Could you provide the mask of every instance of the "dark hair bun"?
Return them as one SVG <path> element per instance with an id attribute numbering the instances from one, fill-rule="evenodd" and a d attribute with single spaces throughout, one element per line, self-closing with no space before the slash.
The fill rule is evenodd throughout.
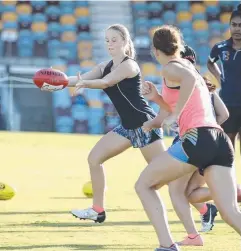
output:
<path id="1" fill-rule="evenodd" d="M 191 63 L 196 64 L 196 54 L 194 50 L 190 46 L 186 45 L 184 47 L 184 51 L 182 52 L 181 53 L 182 58 L 188 59 Z"/>
<path id="2" fill-rule="evenodd" d="M 176 52 L 178 48 L 178 44 L 176 43 L 170 43 L 168 48 L 165 48 L 164 52 L 168 55 L 172 55 Z"/>
<path id="3" fill-rule="evenodd" d="M 237 7 L 237 10 L 241 12 L 241 5 L 240 3 Z"/>

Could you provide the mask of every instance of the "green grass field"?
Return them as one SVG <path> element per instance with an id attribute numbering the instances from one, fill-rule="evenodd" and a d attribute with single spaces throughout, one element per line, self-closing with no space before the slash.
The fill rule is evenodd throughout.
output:
<path id="1" fill-rule="evenodd" d="M 131 149 L 106 163 L 107 183 L 108 187 L 107 194 L 108 219 L 103 225 L 85 221 L 80 221 L 72 217 L 69 212 L 72 208 L 84 208 L 90 206 L 92 201 L 84 197 L 82 193 L 82 185 L 89 180 L 89 173 L 86 159 L 89 151 L 99 137 L 94 136 L 22 133 L 0 133 L 1 169 L 1 175 L 0 180 L 15 186 L 18 192 L 12 200 L 0 202 L 0 250 L 36 250 L 40 251 L 103 250 L 134 251 L 141 250 L 152 251 L 158 244 L 156 236 L 145 214 L 133 188 L 135 182 L 141 171 L 146 165 L 138 150 Z M 216 225 L 212 232 L 204 235 L 205 247 L 185 247 L 181 250 L 190 251 L 196 250 L 215 251 L 237 251 L 241 249 L 240 237 L 217 216 Z M 172 208 L 166 187 L 161 192 L 168 210 L 169 222 L 175 240 L 181 240 L 185 234 L 184 228 L 180 223 Z M 241 184 L 241 171 L 239 163 L 238 168 L 238 180 Z M 200 226 L 199 215 L 194 212 L 197 225 Z M 171 141 L 167 139 L 167 146 Z"/>

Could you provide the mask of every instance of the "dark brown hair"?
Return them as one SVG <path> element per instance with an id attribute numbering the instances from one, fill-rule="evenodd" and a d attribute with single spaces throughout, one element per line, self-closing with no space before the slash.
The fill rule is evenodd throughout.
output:
<path id="1" fill-rule="evenodd" d="M 168 25 L 163 25 L 155 31 L 153 38 L 153 45 L 156 49 L 161 51 L 168 56 L 174 55 L 177 51 L 183 51 L 184 47 L 183 49 L 182 35 L 179 29 L 174 26 Z"/>
<path id="2" fill-rule="evenodd" d="M 134 59 L 135 57 L 135 53 L 136 55 L 133 43 L 128 30 L 126 27 L 120 24 L 115 24 L 108 27 L 108 30 L 111 29 L 116 31 L 119 32 L 119 33 L 123 39 L 124 40 L 127 42 L 126 49 L 125 53 L 130 57 Z"/>
<path id="3" fill-rule="evenodd" d="M 232 19 L 236 17 L 240 17 L 241 19 L 241 5 L 240 3 L 237 7 L 237 9 L 232 11 L 232 13 L 230 19 L 230 24 L 232 20 Z"/>

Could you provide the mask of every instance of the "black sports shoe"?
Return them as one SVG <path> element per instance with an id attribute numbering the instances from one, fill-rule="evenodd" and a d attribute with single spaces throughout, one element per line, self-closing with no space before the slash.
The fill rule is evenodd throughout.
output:
<path id="1" fill-rule="evenodd" d="M 214 225 L 214 220 L 217 215 L 218 210 L 217 209 L 215 205 L 208 203 L 206 204 L 208 208 L 207 212 L 203 215 L 200 216 L 201 220 L 202 228 L 200 231 L 201 232 L 207 232 L 211 231 Z"/>
<path id="2" fill-rule="evenodd" d="M 106 217 L 105 211 L 101 212 L 102 213 L 98 213 L 92 208 L 86 208 L 88 209 L 78 210 L 72 210 L 71 213 L 73 216 L 82 220 L 92 220 L 96 222 L 101 223 L 105 221 Z"/>

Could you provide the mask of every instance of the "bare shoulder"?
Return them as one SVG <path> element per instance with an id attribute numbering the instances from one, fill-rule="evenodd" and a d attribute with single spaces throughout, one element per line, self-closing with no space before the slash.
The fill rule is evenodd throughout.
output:
<path id="1" fill-rule="evenodd" d="M 180 74 L 180 73 L 183 69 L 184 68 L 182 64 L 175 62 L 171 62 L 169 63 L 163 67 L 162 72 L 162 76 L 170 80 L 175 80 L 177 75 Z"/>
<path id="2" fill-rule="evenodd" d="M 171 81 L 175 81 L 180 83 L 182 80 L 188 77 L 195 78 L 195 80 L 197 75 L 196 72 L 195 67 L 192 65 L 187 64 L 184 62 L 185 63 L 179 62 L 171 62 L 165 66 L 162 73 L 165 78 Z"/>
<path id="3" fill-rule="evenodd" d="M 163 67 L 163 74 L 174 73 L 175 73 L 176 70 L 179 70 L 185 67 L 180 63 L 176 62 L 171 62 L 169 63 Z"/>
<path id="4" fill-rule="evenodd" d="M 140 68 L 136 61 L 132 59 L 128 59 L 121 64 L 122 69 L 128 72 L 128 75 L 130 78 L 135 76 L 140 72 Z"/>

